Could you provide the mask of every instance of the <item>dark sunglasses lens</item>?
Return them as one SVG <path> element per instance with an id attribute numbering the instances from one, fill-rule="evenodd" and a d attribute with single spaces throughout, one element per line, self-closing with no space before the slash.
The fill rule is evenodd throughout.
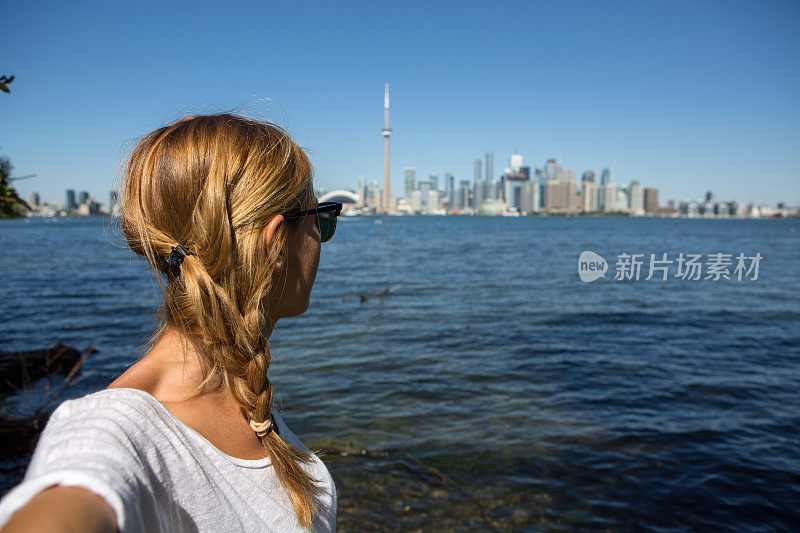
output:
<path id="1" fill-rule="evenodd" d="M 337 218 L 336 213 L 329 211 L 325 212 L 317 212 L 317 225 L 319 230 L 321 242 L 328 242 L 333 236 L 336 228 Z"/>

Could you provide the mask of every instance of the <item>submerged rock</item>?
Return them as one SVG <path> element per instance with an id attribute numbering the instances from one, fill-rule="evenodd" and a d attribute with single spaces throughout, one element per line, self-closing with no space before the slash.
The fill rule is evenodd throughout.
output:
<path id="1" fill-rule="evenodd" d="M 0 396 L 5 396 L 45 376 L 56 374 L 68 375 L 78 368 L 83 358 L 97 350 L 90 348 L 83 352 L 69 346 L 59 343 L 52 347 L 43 350 L 21 351 L 0 351 Z"/>

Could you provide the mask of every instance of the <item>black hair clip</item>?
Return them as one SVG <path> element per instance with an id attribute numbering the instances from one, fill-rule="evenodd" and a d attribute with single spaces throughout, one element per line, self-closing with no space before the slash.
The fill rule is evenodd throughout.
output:
<path id="1" fill-rule="evenodd" d="M 166 263 L 172 266 L 179 266 L 182 262 L 185 256 L 194 254 L 180 244 L 175 245 L 170 252 L 171 253 L 163 257 Z"/>

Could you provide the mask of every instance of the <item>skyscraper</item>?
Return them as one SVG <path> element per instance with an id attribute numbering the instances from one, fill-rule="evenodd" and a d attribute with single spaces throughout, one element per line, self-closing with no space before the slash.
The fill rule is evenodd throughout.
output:
<path id="1" fill-rule="evenodd" d="M 596 185 L 593 179 L 587 179 L 587 173 L 584 174 L 581 185 L 581 203 L 580 210 L 583 212 L 593 212 L 597 211 L 597 196 Z M 594 179 L 594 176 L 590 177 Z"/>
<path id="2" fill-rule="evenodd" d="M 436 189 L 431 189 L 428 194 L 428 198 L 427 203 L 428 211 L 431 212 L 438 211 L 440 208 L 440 192 Z"/>
<path id="3" fill-rule="evenodd" d="M 494 178 L 494 155 L 492 151 L 486 151 L 485 175 L 485 179 L 486 183 L 491 183 Z"/>
<path id="4" fill-rule="evenodd" d="M 479 210 L 481 204 L 484 200 L 484 182 L 482 178 L 482 163 L 481 159 L 475 159 L 474 162 L 473 183 L 472 188 L 472 206 Z"/>
<path id="5" fill-rule="evenodd" d="M 645 188 L 644 193 L 644 208 L 646 213 L 651 214 L 655 214 L 659 212 L 658 189 L 656 188 Z"/>
<path id="6" fill-rule="evenodd" d="M 598 193 L 598 209 L 604 212 L 614 212 L 619 210 L 617 203 L 617 193 L 616 186 L 609 181 L 600 186 Z M 603 177 L 601 177 L 602 182 Z"/>
<path id="7" fill-rule="evenodd" d="M 65 206 L 68 211 L 75 210 L 77 206 L 76 201 L 75 191 L 71 189 L 67 189 L 66 191 Z"/>
<path id="8" fill-rule="evenodd" d="M 617 195 L 616 210 L 619 212 L 630 212 L 630 193 L 629 188 L 625 187 L 620 187 L 617 191 Z"/>
<path id="9" fill-rule="evenodd" d="M 610 168 L 604 168 L 601 174 L 601 178 L 600 183 L 601 186 L 612 183 L 612 173 Z"/>
<path id="10" fill-rule="evenodd" d="M 434 190 L 433 183 L 429 180 L 420 180 L 418 184 L 419 191 L 421 196 L 422 208 L 424 209 L 428 207 L 428 201 L 430 197 L 430 191 Z"/>
<path id="11" fill-rule="evenodd" d="M 632 214 L 639 216 L 645 214 L 644 203 L 644 190 L 639 181 L 637 180 L 632 180 L 628 189 L 628 196 L 629 206 Z"/>
<path id="12" fill-rule="evenodd" d="M 381 132 L 384 138 L 384 172 L 383 191 L 382 212 L 389 212 L 392 208 L 391 198 L 392 198 L 390 178 L 389 153 L 389 139 L 392 133 L 389 123 L 389 94 L 388 81 L 385 84 L 384 108 L 385 114 L 385 121 L 384 126 Z"/>
<path id="13" fill-rule="evenodd" d="M 520 210 L 527 214 L 535 213 L 539 211 L 539 188 L 537 180 L 523 181 L 521 187 L 521 193 Z"/>
<path id="14" fill-rule="evenodd" d="M 553 212 L 571 212 L 575 210 L 576 192 L 574 184 L 569 180 L 552 179 L 545 182 L 543 189 L 542 206 L 546 211 Z"/>
<path id="15" fill-rule="evenodd" d="M 445 179 L 447 191 L 448 204 L 450 208 L 454 208 L 456 201 L 456 195 L 455 191 L 454 178 L 453 174 L 448 172 L 449 173 L 445 173 Z"/>
<path id="16" fill-rule="evenodd" d="M 458 207 L 462 210 L 470 206 L 470 182 L 467 180 L 461 180 L 460 185 L 458 191 Z"/>
<path id="17" fill-rule="evenodd" d="M 485 200 L 484 193 L 485 191 L 484 180 L 479 178 L 474 181 L 473 190 L 473 205 L 478 211 Z"/>
<path id="18" fill-rule="evenodd" d="M 510 157 L 510 162 L 509 166 L 512 173 L 519 172 L 523 164 L 523 156 L 517 152 L 519 148 L 515 147 L 515 152 Z"/>
<path id="19" fill-rule="evenodd" d="M 432 185 L 433 190 L 438 190 L 439 186 L 439 179 L 438 174 L 429 174 L 429 179 Z"/>
<path id="20" fill-rule="evenodd" d="M 547 161 L 545 168 L 545 174 L 546 180 L 556 179 L 556 160 L 550 157 Z"/>
<path id="21" fill-rule="evenodd" d="M 405 177 L 405 198 L 410 201 L 411 196 L 413 191 L 415 187 L 415 167 L 407 167 L 404 169 Z"/>
<path id="22" fill-rule="evenodd" d="M 421 190 L 415 189 L 412 193 L 410 201 L 410 205 L 412 210 L 416 213 L 420 212 L 422 209 Z"/>
<path id="23" fill-rule="evenodd" d="M 363 207 L 367 205 L 367 199 L 368 189 L 365 184 L 365 177 L 360 178 L 358 193 L 358 204 L 357 202 L 358 207 Z"/>

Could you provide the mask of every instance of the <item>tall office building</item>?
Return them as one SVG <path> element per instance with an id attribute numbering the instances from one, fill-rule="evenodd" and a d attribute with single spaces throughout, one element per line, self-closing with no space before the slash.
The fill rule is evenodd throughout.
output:
<path id="1" fill-rule="evenodd" d="M 412 193 L 410 199 L 410 205 L 412 210 L 416 213 L 421 212 L 422 208 L 421 192 L 416 188 Z"/>
<path id="2" fill-rule="evenodd" d="M 422 208 L 424 209 L 428 207 L 428 201 L 430 197 L 430 191 L 434 190 L 433 186 L 433 182 L 430 180 L 420 180 L 418 184 L 418 190 L 420 191 L 421 195 Z"/>
<path id="3" fill-rule="evenodd" d="M 484 197 L 485 189 L 484 180 L 479 178 L 475 180 L 473 188 L 473 205 L 478 211 L 485 200 L 485 195 Z"/>
<path id="4" fill-rule="evenodd" d="M 516 173 L 520 171 L 523 165 L 523 156 L 517 152 L 519 148 L 515 147 L 515 152 L 510 156 L 509 167 L 512 173 Z"/>
<path id="5" fill-rule="evenodd" d="M 644 193 L 644 209 L 647 214 L 657 214 L 659 210 L 658 193 L 658 188 L 645 188 Z"/>
<path id="6" fill-rule="evenodd" d="M 440 192 L 436 189 L 431 189 L 428 194 L 429 194 L 428 201 L 427 200 L 428 207 L 428 211 L 431 212 L 436 211 L 440 209 Z"/>
<path id="7" fill-rule="evenodd" d="M 598 210 L 605 212 L 612 212 L 617 211 L 617 193 L 616 186 L 612 183 L 608 182 L 605 184 L 601 185 L 598 191 Z"/>
<path id="8" fill-rule="evenodd" d="M 371 184 L 367 185 L 365 197 L 366 207 L 372 208 L 377 211 L 378 206 L 380 202 L 379 194 L 377 193 L 378 189 L 377 185 L 377 181 L 373 181 Z"/>
<path id="9" fill-rule="evenodd" d="M 595 171 L 591 170 L 588 170 L 583 173 L 582 177 L 582 181 L 586 181 L 591 182 L 596 184 L 597 182 L 597 177 Z"/>
<path id="10" fill-rule="evenodd" d="M 554 175 L 554 179 L 561 180 L 565 180 L 570 179 L 570 172 L 572 172 L 572 178 L 574 181 L 574 171 L 568 171 L 559 160 L 555 167 Z"/>
<path id="11" fill-rule="evenodd" d="M 521 195 L 520 210 L 525 213 L 528 214 L 534 213 L 539 211 L 539 187 L 538 180 L 535 179 L 522 182 L 521 189 Z"/>
<path id="12" fill-rule="evenodd" d="M 89 198 L 90 196 L 88 192 L 89 191 L 80 191 L 79 196 L 78 203 L 81 204 L 85 203 Z"/>
<path id="13" fill-rule="evenodd" d="M 644 190 L 638 180 L 633 180 L 630 185 L 628 190 L 629 200 L 629 205 L 632 215 L 642 215 L 645 213 L 644 204 Z"/>
<path id="14" fill-rule="evenodd" d="M 366 187 L 366 206 L 375 210 L 375 212 L 379 212 L 379 207 L 382 203 L 382 199 L 378 185 L 377 181 L 373 181 L 371 184 Z"/>
<path id="15" fill-rule="evenodd" d="M 446 195 L 450 209 L 455 207 L 455 194 L 454 177 L 452 173 L 447 172 L 445 175 L 445 179 Z"/>
<path id="16" fill-rule="evenodd" d="M 485 182 L 485 189 L 484 198 L 487 200 L 497 200 L 498 196 L 499 180 L 494 179 L 490 182 Z"/>
<path id="17" fill-rule="evenodd" d="M 410 200 L 412 192 L 415 188 L 415 167 L 407 167 L 404 169 L 405 179 L 405 198 Z"/>
<path id="18" fill-rule="evenodd" d="M 472 188 L 472 204 L 475 209 L 479 209 L 484 199 L 484 182 L 482 178 L 482 163 L 481 159 L 475 159 L 474 162 L 473 181 Z"/>
<path id="19" fill-rule="evenodd" d="M 547 162 L 544 171 L 546 180 L 556 179 L 556 163 L 555 159 L 551 158 L 547 160 Z"/>
<path id="20" fill-rule="evenodd" d="M 565 179 L 553 179 L 545 182 L 543 187 L 542 204 L 543 209 L 552 212 L 571 212 L 575 210 L 576 196 L 576 190 L 573 182 Z"/>
<path id="21" fill-rule="evenodd" d="M 522 188 L 525 183 L 529 181 L 523 172 L 512 173 L 514 172 L 504 175 L 503 192 L 503 199 L 508 208 L 513 208 L 522 210 Z"/>
<path id="22" fill-rule="evenodd" d="M 460 185 L 458 191 L 458 208 L 463 209 L 470 207 L 470 182 L 467 180 L 461 180 Z"/>
<path id="23" fill-rule="evenodd" d="M 357 206 L 362 208 L 367 205 L 367 198 L 368 190 L 365 184 L 365 179 L 362 177 L 360 180 L 358 191 L 358 197 Z"/>
<path id="24" fill-rule="evenodd" d="M 617 191 L 617 198 L 616 207 L 617 211 L 626 212 L 630 212 L 630 199 L 629 188 L 624 187 L 620 187 Z"/>
<path id="25" fill-rule="evenodd" d="M 604 168 L 601 174 L 601 178 L 600 183 L 601 186 L 608 184 L 612 182 L 612 172 L 610 168 Z"/>
<path id="26" fill-rule="evenodd" d="M 485 157 L 485 183 L 491 183 L 494 178 L 494 155 L 492 151 L 487 151 Z"/>
<path id="27" fill-rule="evenodd" d="M 67 189 L 66 192 L 65 202 L 65 206 L 67 210 L 75 210 L 77 206 L 76 199 L 75 191 L 71 189 Z"/>
<path id="28" fill-rule="evenodd" d="M 40 204 L 40 197 L 39 193 L 35 192 L 30 192 L 28 196 L 28 203 L 30 207 L 38 207 Z"/>
<path id="29" fill-rule="evenodd" d="M 585 179 L 587 174 L 584 174 L 584 178 L 581 183 L 581 211 L 588 213 L 597 211 L 597 192 L 594 180 Z"/>
<path id="30" fill-rule="evenodd" d="M 431 183 L 434 190 L 438 190 L 439 188 L 439 179 L 438 174 L 429 174 L 429 179 Z"/>
<path id="31" fill-rule="evenodd" d="M 390 212 L 392 203 L 391 199 L 392 195 L 391 190 L 389 156 L 389 139 L 392 133 L 389 123 L 389 95 L 388 82 L 386 82 L 385 87 L 384 105 L 385 117 L 385 122 L 381 133 L 384 138 L 384 162 L 383 185 L 383 196 L 379 212 Z"/>

